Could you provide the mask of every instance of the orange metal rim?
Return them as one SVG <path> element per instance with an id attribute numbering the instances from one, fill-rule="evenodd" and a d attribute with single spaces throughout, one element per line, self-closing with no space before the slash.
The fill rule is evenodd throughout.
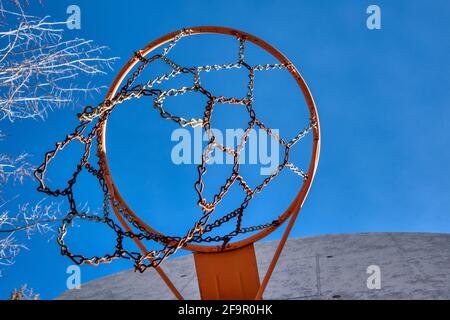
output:
<path id="1" fill-rule="evenodd" d="M 242 38 L 260 47 L 272 55 L 281 63 L 289 66 L 288 70 L 295 80 L 302 92 L 308 107 L 311 120 L 315 122 L 316 124 L 312 131 L 313 135 L 312 152 L 311 158 L 307 172 L 308 178 L 303 184 L 293 201 L 285 211 L 278 217 L 280 224 L 277 226 L 271 226 L 245 239 L 227 244 L 225 247 L 221 245 L 204 245 L 188 244 L 182 249 L 198 252 L 217 252 L 237 249 L 257 241 L 265 237 L 271 233 L 287 220 L 291 216 L 300 210 L 307 196 L 313 181 L 318 163 L 320 152 L 320 127 L 318 113 L 311 93 L 304 79 L 296 68 L 283 54 L 266 42 L 250 34 L 232 28 L 213 26 L 200 26 L 183 29 L 189 36 L 203 34 L 219 34 L 232 36 L 238 38 Z M 106 149 L 106 134 L 107 118 L 99 129 L 99 133 L 97 147 L 97 151 L 107 187 L 109 191 L 127 213 L 141 225 L 151 232 L 161 233 L 148 225 L 134 213 L 120 194 L 114 182 L 108 165 Z M 111 99 L 116 93 L 127 75 L 139 61 L 138 57 L 133 56 L 120 71 L 110 86 L 105 99 Z M 138 52 L 144 57 L 159 47 L 172 40 L 182 31 L 181 30 L 172 32 L 153 41 Z"/>

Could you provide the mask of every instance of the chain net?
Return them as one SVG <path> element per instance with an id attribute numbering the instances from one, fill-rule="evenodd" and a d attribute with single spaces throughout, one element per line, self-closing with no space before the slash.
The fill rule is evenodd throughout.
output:
<path id="1" fill-rule="evenodd" d="M 189 243 L 221 243 L 225 245 L 237 235 L 258 231 L 279 224 L 278 219 L 264 224 L 247 227 L 242 227 L 242 219 L 245 210 L 255 195 L 260 192 L 283 170 L 287 168 L 304 179 L 308 179 L 307 174 L 288 160 L 291 148 L 311 131 L 317 125 L 313 119 L 305 128 L 289 141 L 283 139 L 258 119 L 253 108 L 254 74 L 259 71 L 290 68 L 290 65 L 278 64 L 260 64 L 252 67 L 244 60 L 245 38 L 239 38 L 237 63 L 191 67 L 182 67 L 167 56 L 181 38 L 189 35 L 189 30 L 182 30 L 160 53 L 147 58 L 137 51 L 134 56 L 139 59 L 137 67 L 122 87 L 111 99 L 107 99 L 95 107 L 87 106 L 78 116 L 80 122 L 72 133 L 68 134 L 63 141 L 57 142 L 54 148 L 46 153 L 44 161 L 35 171 L 35 176 L 39 182 L 38 191 L 56 197 L 65 197 L 69 205 L 69 210 L 58 230 L 57 240 L 62 254 L 67 256 L 77 264 L 97 265 L 101 263 L 108 263 L 117 258 L 132 259 L 136 270 L 142 272 L 151 267 L 156 267 L 165 259 Z M 102 169 L 102 158 L 97 155 L 97 167 L 90 160 L 93 141 L 97 139 L 97 150 L 101 150 L 103 142 L 98 139 L 99 130 L 117 105 L 131 99 L 138 99 L 148 97 L 153 98 L 153 106 L 159 113 L 162 119 L 176 122 L 180 127 L 202 127 L 207 134 L 208 142 L 202 154 L 201 162 L 198 166 L 198 179 L 194 185 L 198 200 L 198 205 L 202 212 L 201 217 L 183 237 L 169 236 L 150 231 L 132 216 L 111 194 L 108 189 Z M 250 130 L 256 126 L 263 130 L 285 148 L 284 158 L 281 164 L 256 187 L 251 188 L 239 172 L 240 155 L 249 137 Z M 114 252 L 101 256 L 88 257 L 71 252 L 65 242 L 66 232 L 76 218 L 105 224 L 115 232 L 116 240 Z M 217 103 L 225 103 L 242 106 L 249 114 L 250 120 L 236 148 L 232 149 L 217 142 L 211 127 L 211 116 Z M 243 68 L 248 69 L 248 84 L 247 95 L 243 98 L 216 96 L 201 85 L 201 74 L 207 72 Z M 48 164 L 64 148 L 75 139 L 84 145 L 84 153 L 64 189 L 51 189 L 44 182 Z M 206 166 L 210 155 L 216 148 L 231 155 L 234 159 L 232 172 L 218 192 L 209 203 L 203 195 L 204 185 L 203 179 L 207 170 Z M 92 174 L 98 181 L 103 193 L 103 206 L 101 214 L 89 214 L 78 209 L 73 190 L 82 169 Z M 202 118 L 194 119 L 186 119 L 171 113 L 165 109 L 164 102 L 165 98 L 184 94 L 188 92 L 196 92 L 208 97 Z M 242 187 L 245 197 L 239 207 L 216 220 L 211 222 L 209 217 L 234 183 Z M 157 60 L 162 61 L 169 66 L 171 71 L 141 84 L 135 84 L 136 80 L 144 69 Z M 161 248 L 144 253 L 129 251 L 124 244 L 125 238 L 154 241 L 161 244 Z M 193 83 L 191 87 L 174 88 L 167 90 L 160 90 L 155 86 L 181 74 L 192 74 Z M 224 235 L 206 236 L 210 231 L 233 220 L 235 221 L 234 230 Z M 139 231 L 126 231 L 109 214 L 112 208 Z"/>

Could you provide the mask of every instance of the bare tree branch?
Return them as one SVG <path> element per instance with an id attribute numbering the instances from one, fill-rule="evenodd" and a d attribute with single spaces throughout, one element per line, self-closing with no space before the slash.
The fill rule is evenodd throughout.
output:
<path id="1" fill-rule="evenodd" d="M 9 181 L 23 183 L 24 179 L 33 175 L 34 167 L 26 159 L 30 156 L 26 153 L 23 153 L 18 156 L 12 157 L 6 154 L 0 154 L 0 200 L 1 198 L 1 193 L 2 189 Z"/>
<path id="2" fill-rule="evenodd" d="M 60 214 L 60 204 L 53 202 L 47 203 L 44 199 L 34 205 L 26 204 L 19 205 L 18 212 L 13 214 L 7 210 L 3 210 L 4 204 L 0 206 L 1 213 L 0 213 L 0 265 L 9 266 L 15 263 L 15 259 L 22 250 L 28 248 L 18 241 L 16 236 L 19 232 L 24 233 L 29 240 L 35 234 L 46 234 L 54 231 L 53 227 L 55 222 L 61 221 Z M 5 233 L 5 237 L 1 237 Z"/>
<path id="3" fill-rule="evenodd" d="M 11 120 L 29 118 L 45 118 L 49 110 L 66 106 L 74 103 L 79 97 L 99 92 L 104 86 L 91 85 L 90 81 L 82 85 L 75 85 L 73 80 L 77 79 L 78 84 L 83 78 L 103 74 L 112 67 L 112 63 L 117 58 L 106 58 L 102 57 L 105 46 L 97 46 L 90 40 L 81 39 L 63 40 L 63 33 L 66 22 L 51 22 L 48 17 L 40 18 L 10 11 L 0 8 L 0 13 L 10 20 L 19 20 L 14 26 L 8 24 L 6 30 L 0 30 L 0 88 L 2 88 L 0 95 L 0 120 L 6 119 Z"/>
<path id="4" fill-rule="evenodd" d="M 19 290 L 15 289 L 13 291 L 10 296 L 10 300 L 39 300 L 40 296 L 39 294 L 34 293 L 33 289 L 31 288 L 27 288 L 29 287 L 25 284 L 24 286 L 23 284 Z"/>
<path id="5" fill-rule="evenodd" d="M 75 106 L 79 100 L 98 93 L 104 86 L 92 85 L 94 76 L 105 74 L 111 67 L 116 58 L 105 58 L 102 53 L 108 48 L 96 45 L 91 40 L 81 39 L 63 39 L 66 22 L 54 22 L 47 16 L 43 18 L 27 14 L 23 9 L 28 4 L 28 0 L 0 0 L 0 124 L 2 120 L 13 122 L 17 119 L 45 119 L 49 111 L 71 105 Z M 15 156 L 0 151 L 0 266 L 12 266 L 20 252 L 28 249 L 23 242 L 34 235 L 53 234 L 55 223 L 61 221 L 60 204 L 43 200 L 33 205 L 29 202 L 11 208 L 13 200 L 17 200 L 18 196 L 13 199 L 4 199 L 6 187 L 13 187 L 17 184 L 22 184 L 34 172 L 34 166 L 29 162 L 30 155 L 25 152 Z M 25 287 L 13 292 L 11 298 L 25 299 L 36 296 Z M 0 129 L 0 142 L 9 137 Z"/>

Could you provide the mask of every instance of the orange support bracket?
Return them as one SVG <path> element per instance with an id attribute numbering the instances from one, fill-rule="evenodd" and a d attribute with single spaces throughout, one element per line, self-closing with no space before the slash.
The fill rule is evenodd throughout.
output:
<path id="1" fill-rule="evenodd" d="M 256 257 L 253 243 L 235 250 L 212 253 L 193 252 L 201 299 L 204 300 L 228 300 L 232 299 L 245 300 L 254 300 L 260 287 L 260 283 Z"/>

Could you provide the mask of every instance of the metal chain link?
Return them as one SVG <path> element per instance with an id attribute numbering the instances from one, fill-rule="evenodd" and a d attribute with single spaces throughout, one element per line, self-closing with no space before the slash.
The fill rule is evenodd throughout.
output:
<path id="1" fill-rule="evenodd" d="M 118 258 L 133 259 L 136 270 L 142 272 L 151 267 L 156 267 L 165 259 L 190 242 L 222 242 L 224 246 L 234 237 L 241 234 L 258 231 L 279 224 L 278 218 L 272 222 L 249 227 L 241 227 L 244 211 L 256 194 L 260 192 L 286 167 L 306 179 L 307 175 L 298 167 L 289 162 L 289 153 L 292 147 L 315 127 L 314 121 L 287 143 L 257 118 L 253 105 L 254 101 L 254 85 L 255 71 L 260 71 L 287 68 L 284 64 L 263 64 L 252 67 L 244 60 L 245 38 L 239 38 L 239 54 L 237 63 L 209 65 L 188 68 L 182 67 L 166 56 L 172 50 L 181 38 L 190 34 L 190 30 L 184 29 L 163 49 L 162 54 L 157 54 L 149 58 L 144 57 L 139 51 L 134 54 L 140 63 L 121 89 L 109 100 L 105 100 L 95 107 L 87 106 L 78 116 L 80 122 L 72 133 L 66 135 L 65 139 L 56 143 L 54 148 L 45 154 L 43 163 L 35 170 L 34 174 L 39 183 L 37 190 L 55 197 L 66 196 L 69 206 L 69 211 L 63 220 L 58 232 L 57 242 L 63 255 L 67 255 L 75 263 L 97 265 L 101 263 L 108 263 Z M 102 169 L 102 159 L 97 155 L 97 168 L 90 163 L 92 144 L 110 114 L 117 105 L 131 99 L 138 99 L 144 97 L 153 97 L 153 108 L 159 111 L 161 118 L 174 121 L 180 126 L 203 127 L 208 137 L 208 143 L 202 155 L 201 164 L 197 165 L 198 178 L 194 185 L 202 215 L 184 237 L 166 236 L 149 230 L 132 216 L 109 192 Z M 239 173 L 241 153 L 249 137 L 251 131 L 256 125 L 285 147 L 285 155 L 282 163 L 256 187 L 251 188 Z M 116 242 L 113 252 L 100 257 L 96 256 L 89 257 L 72 253 L 65 241 L 68 228 L 77 219 L 104 224 L 116 233 Z M 243 105 L 251 118 L 236 149 L 229 148 L 217 142 L 212 129 L 211 118 L 215 104 L 226 104 Z M 230 69 L 239 69 L 243 67 L 249 71 L 246 98 L 215 96 L 201 85 L 200 73 Z M 73 141 L 77 141 L 85 145 L 83 155 L 74 172 L 63 189 L 51 189 L 45 183 L 45 174 L 49 164 L 65 147 Z M 78 176 L 83 169 L 96 178 L 103 192 L 103 215 L 92 215 L 78 211 L 73 191 Z M 234 156 L 232 172 L 209 203 L 203 195 L 205 186 L 203 179 L 207 171 L 207 164 L 210 155 L 215 148 Z M 164 107 L 164 100 L 168 97 L 173 97 L 196 91 L 208 99 L 202 119 L 188 119 L 169 113 Z M 245 194 L 244 200 L 238 208 L 209 223 L 210 218 L 216 207 L 236 181 L 242 188 Z M 133 85 L 144 69 L 153 62 L 159 59 L 169 66 L 172 70 L 142 84 Z M 124 238 L 154 241 L 162 245 L 162 248 L 153 250 L 145 254 L 127 251 L 124 245 Z M 164 91 L 152 87 L 182 74 L 193 74 L 193 86 L 169 89 Z M 236 218 L 235 230 L 223 236 L 202 236 Z M 112 207 L 138 231 L 125 231 L 109 216 Z M 102 141 L 97 141 L 99 150 L 102 146 Z M 92 129 L 87 130 L 92 123 Z M 98 121 L 93 124 L 94 118 Z"/>

